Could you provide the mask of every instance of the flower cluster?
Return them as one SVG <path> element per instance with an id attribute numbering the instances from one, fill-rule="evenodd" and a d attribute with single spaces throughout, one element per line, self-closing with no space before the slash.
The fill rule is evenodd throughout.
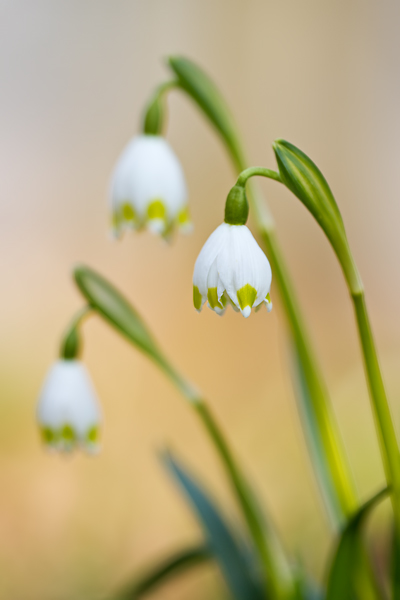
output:
<path id="1" fill-rule="evenodd" d="M 141 135 L 132 139 L 123 152 L 115 168 L 111 184 L 111 196 L 112 226 L 115 237 L 119 237 L 125 229 L 140 229 L 146 226 L 151 232 L 167 236 L 176 224 L 185 232 L 191 231 L 191 225 L 187 203 L 187 190 L 184 175 L 179 161 L 168 143 L 162 136 L 154 135 Z"/>
<path id="2" fill-rule="evenodd" d="M 195 308 L 200 312 L 207 299 L 209 307 L 220 315 L 224 313 L 228 302 L 245 317 L 249 317 L 252 307 L 256 308 L 265 303 L 268 310 L 272 309 L 270 290 L 272 275 L 270 266 L 267 258 L 255 240 L 250 231 L 245 225 L 234 225 L 224 222 L 213 232 L 204 245 L 195 263 L 193 279 L 193 298 Z"/>

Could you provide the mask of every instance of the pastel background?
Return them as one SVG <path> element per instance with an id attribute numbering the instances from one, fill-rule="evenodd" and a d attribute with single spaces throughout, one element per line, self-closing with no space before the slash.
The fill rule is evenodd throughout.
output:
<path id="1" fill-rule="evenodd" d="M 225 0 L 0 0 L 0 304 L 0 598 L 6 600 L 100 599 L 157 559 L 201 537 L 197 524 L 158 462 L 157 451 L 168 444 L 193 468 L 235 520 L 238 515 L 215 455 L 194 416 L 166 379 L 103 323 L 93 318 L 85 326 L 85 360 L 101 399 L 104 416 L 102 451 L 98 457 L 48 455 L 40 443 L 35 421 L 35 404 L 46 371 L 56 356 L 61 332 L 82 303 L 69 275 L 74 264 L 81 261 L 101 271 L 129 296 L 175 364 L 203 391 L 272 516 L 288 550 L 302 560 L 316 579 L 321 577 L 332 539 L 309 464 L 288 372 L 285 325 L 276 290 L 272 289 L 275 310 L 244 318 L 230 311 L 221 319 L 207 309 L 200 316 L 193 310 L 191 278 L 194 261 L 206 237 L 222 220 L 224 199 L 235 179 L 221 143 L 191 103 L 177 93 L 171 93 L 168 136 L 186 171 L 195 230 L 191 237 L 177 237 L 170 248 L 149 234 L 127 236 L 120 244 L 108 240 L 107 192 L 110 172 L 125 143 L 138 131 L 142 108 L 154 86 L 168 76 L 162 57 L 177 53 L 188 55 L 209 71 L 229 101 L 254 163 L 275 167 L 271 144 L 278 136 L 290 140 L 312 156 L 327 177 L 337 198 L 363 278 L 396 423 L 400 422 L 399 218 L 400 162 L 400 4 L 394 0 L 284 0 L 280 2 Z M 277 222 L 279 236 L 331 390 L 333 401 L 362 499 L 384 484 L 350 303 L 338 264 L 320 230 L 298 201 L 276 183 L 261 183 Z M 152 594 L 151 599 L 181 600 L 222 599 L 224 590 L 215 568 L 201 568 Z M 388 535 L 385 509 L 376 517 L 374 529 L 380 541 Z"/>

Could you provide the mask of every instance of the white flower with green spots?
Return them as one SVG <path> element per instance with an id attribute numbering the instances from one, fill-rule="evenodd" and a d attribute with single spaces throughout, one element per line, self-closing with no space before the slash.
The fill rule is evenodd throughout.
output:
<path id="1" fill-rule="evenodd" d="M 152 232 L 166 236 L 170 233 L 174 225 L 178 225 L 183 232 L 190 232 L 192 227 L 190 221 L 187 203 L 187 192 L 185 180 L 182 168 L 176 156 L 168 143 L 162 136 L 154 135 L 141 135 L 132 139 L 123 152 L 115 168 L 111 184 L 111 198 L 112 224 L 114 235 L 118 238 L 125 229 L 139 229 L 146 227 Z"/>
<path id="2" fill-rule="evenodd" d="M 78 360 L 59 360 L 51 368 L 46 378 L 38 403 L 37 416 L 43 440 L 48 447 L 60 451 L 70 451 L 79 446 L 83 448 L 90 453 L 95 453 L 98 449 L 99 427 L 101 419 L 99 404 L 89 376 L 83 364 Z"/>
<path id="3" fill-rule="evenodd" d="M 264 302 L 269 312 L 272 308 L 272 303 L 269 295 L 272 276 L 269 261 L 255 240 L 249 229 L 244 225 L 231 225 L 227 223 L 223 223 L 213 232 L 204 245 L 196 261 L 193 278 L 193 298 L 195 308 L 200 312 L 204 304 L 208 300 L 209 307 L 220 315 L 224 313 L 228 302 L 246 318 L 250 315 L 252 308 L 260 307 Z"/>

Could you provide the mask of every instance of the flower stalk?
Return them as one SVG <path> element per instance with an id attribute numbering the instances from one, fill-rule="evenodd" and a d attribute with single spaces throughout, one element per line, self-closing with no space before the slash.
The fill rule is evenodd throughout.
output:
<path id="1" fill-rule="evenodd" d="M 296 359 L 304 381 L 305 394 L 296 396 L 309 434 L 306 438 L 317 478 L 333 526 L 337 531 L 358 505 L 353 479 L 334 415 L 326 385 L 309 337 L 294 287 L 277 239 L 274 221 L 264 200 L 255 188 L 249 183 L 247 195 L 253 217 L 267 252 L 292 337 Z M 238 175 L 248 166 L 245 152 L 233 118 L 227 104 L 215 85 L 205 72 L 190 60 L 182 57 L 170 57 L 169 64 L 177 77 L 180 90 L 184 91 L 206 117 L 223 141 L 234 168 Z M 270 178 L 279 181 L 281 177 L 277 173 L 268 170 Z"/>
<path id="2" fill-rule="evenodd" d="M 366 305 L 363 284 L 357 267 L 349 246 L 341 214 L 328 184 L 320 170 L 304 152 L 284 140 L 279 140 L 274 143 L 274 148 L 282 181 L 300 200 L 316 219 L 329 240 L 341 266 L 353 304 L 360 338 L 365 369 L 385 473 L 388 485 L 391 489 L 391 499 L 394 513 L 395 535 L 395 548 L 398 553 L 400 534 L 400 456 L 398 442 L 383 381 Z M 398 576 L 394 578 L 393 593 L 394 600 L 400 600 L 400 588 L 397 580 Z M 400 557 L 395 556 L 396 565 Z"/>

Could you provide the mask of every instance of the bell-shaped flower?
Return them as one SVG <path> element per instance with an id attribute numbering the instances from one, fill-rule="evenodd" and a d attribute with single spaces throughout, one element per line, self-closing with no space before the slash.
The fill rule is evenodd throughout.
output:
<path id="1" fill-rule="evenodd" d="M 187 203 L 187 189 L 182 168 L 176 156 L 167 141 L 160 135 L 140 135 L 131 140 L 123 152 L 116 166 L 112 177 L 111 188 L 111 203 L 113 232 L 118 238 L 124 229 L 139 229 L 145 227 L 155 233 L 167 236 L 172 230 L 174 225 L 178 225 L 183 232 L 190 232 L 191 226 Z"/>
<path id="2" fill-rule="evenodd" d="M 59 360 L 51 368 L 46 378 L 39 400 L 37 411 L 37 417 L 41 431 L 43 440 L 49 448 L 64 451 L 70 451 L 80 445 L 88 452 L 93 453 L 98 450 L 99 427 L 101 419 L 99 403 L 89 376 L 83 364 L 78 360 Z"/>
<path id="3" fill-rule="evenodd" d="M 272 276 L 269 261 L 246 225 L 232 225 L 224 222 L 213 232 L 204 245 L 195 264 L 193 279 L 193 298 L 195 308 L 200 312 L 204 303 L 208 300 L 209 307 L 219 314 L 223 314 L 228 302 L 245 317 L 249 316 L 252 308 L 260 307 L 264 302 L 271 311 L 270 289 Z"/>

